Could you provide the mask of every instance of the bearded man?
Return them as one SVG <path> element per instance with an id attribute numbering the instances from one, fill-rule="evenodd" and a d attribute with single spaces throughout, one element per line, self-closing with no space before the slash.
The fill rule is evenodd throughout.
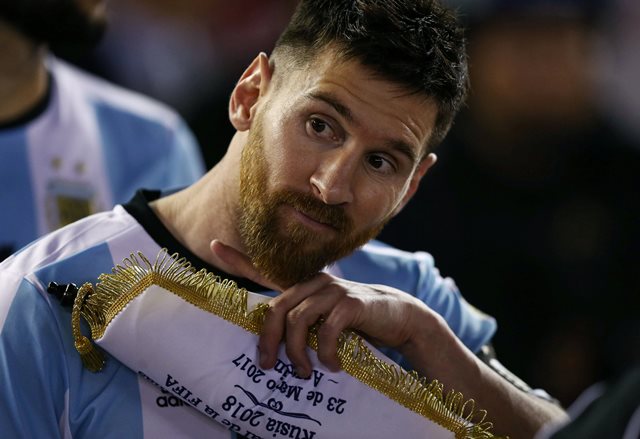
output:
<path id="1" fill-rule="evenodd" d="M 177 433 L 172 426 L 191 415 L 189 407 L 168 408 L 157 391 L 122 364 L 111 360 L 98 375 L 84 374 L 70 343 L 69 315 L 45 293 L 47 282 L 90 282 L 135 250 L 151 256 L 164 247 L 185 257 L 197 268 L 205 268 L 252 291 L 274 290 L 259 342 L 259 365 L 266 370 L 275 366 L 278 347 L 282 341 L 299 377 L 310 376 L 311 366 L 305 349 L 308 329 L 322 318 L 318 333 L 318 359 L 331 371 L 339 367 L 336 350 L 338 336 L 344 328 L 355 330 L 386 350 L 389 356 L 407 367 L 475 398 L 477 404 L 493 415 L 496 432 L 530 438 L 544 422 L 565 416 L 563 410 L 505 370 L 496 360 L 481 360 L 495 330 L 495 321 L 466 304 L 452 280 L 441 277 L 428 253 L 405 253 L 371 239 L 409 202 L 427 171 L 437 162 L 434 150 L 448 130 L 467 93 L 467 68 L 463 34 L 454 16 L 437 2 L 425 0 L 380 1 L 303 0 L 270 56 L 260 53 L 241 77 L 230 97 L 229 118 L 237 131 L 223 159 L 198 182 L 179 192 L 140 191 L 132 201 L 107 213 L 95 215 L 52 234 L 6 261 L 0 269 L 1 376 L 5 385 L 0 396 L 0 426 L 18 436 L 38 436 L 41 431 L 148 438 L 150 430 L 185 436 L 229 437 L 230 433 L 204 417 L 195 416 Z M 24 343 L 26 337 L 38 342 Z"/>
<path id="2" fill-rule="evenodd" d="M 23 0 L 0 2 L 0 187 L 0 204 L 6 212 L 0 218 L 0 260 L 42 235 L 93 213 L 112 208 L 114 204 L 128 201 L 139 187 L 173 188 L 191 184 L 205 172 L 200 151 L 191 133 L 178 115 L 164 106 L 147 98 L 119 88 L 83 72 L 51 55 L 47 46 L 72 47 L 76 50 L 88 49 L 100 40 L 107 22 L 105 0 Z"/>

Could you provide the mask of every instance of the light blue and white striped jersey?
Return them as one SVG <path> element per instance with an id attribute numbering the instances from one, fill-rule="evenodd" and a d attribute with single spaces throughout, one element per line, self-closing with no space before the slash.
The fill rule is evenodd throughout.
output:
<path id="1" fill-rule="evenodd" d="M 61 307 L 58 301 L 45 291 L 49 282 L 72 283 L 96 282 L 97 277 L 134 252 L 140 251 L 152 258 L 164 247 L 180 253 L 200 268 L 196 257 L 176 243 L 139 194 L 133 202 L 86 218 L 45 236 L 0 264 L 0 423 L 1 437 L 40 438 L 50 437 L 151 438 L 203 437 L 214 438 L 234 438 L 235 434 L 188 406 L 175 396 L 162 391 L 110 356 L 102 372 L 92 373 L 83 368 L 80 358 L 74 349 L 69 310 Z M 490 340 L 497 328 L 493 319 L 476 311 L 464 301 L 453 282 L 440 276 L 428 254 L 403 252 L 374 241 L 333 265 L 329 272 L 356 281 L 390 285 L 418 297 L 444 317 L 452 329 L 467 347 L 475 352 Z M 167 325 L 177 324 L 167 320 Z"/>
<path id="2" fill-rule="evenodd" d="M 130 199 L 138 188 L 146 187 L 167 189 L 191 184 L 205 172 L 199 149 L 191 133 L 178 115 L 164 105 L 91 76 L 51 56 L 47 61 L 50 78 L 49 100 L 43 111 L 29 120 L 0 128 L 0 205 L 4 211 L 0 218 L 0 260 L 40 236 L 90 214 L 109 209 Z"/>

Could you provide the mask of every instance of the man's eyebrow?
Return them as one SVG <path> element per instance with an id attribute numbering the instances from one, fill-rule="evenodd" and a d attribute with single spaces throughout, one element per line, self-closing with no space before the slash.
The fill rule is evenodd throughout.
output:
<path id="1" fill-rule="evenodd" d="M 319 91 L 307 93 L 305 96 L 310 99 L 323 101 L 331 106 L 342 116 L 349 122 L 355 125 L 359 124 L 348 107 L 341 103 L 339 99 L 330 93 Z M 385 142 L 385 146 L 395 150 L 404 155 L 409 159 L 412 164 L 418 163 L 418 153 L 408 144 L 402 140 L 390 139 Z"/>
<path id="2" fill-rule="evenodd" d="M 350 109 L 340 102 L 338 98 L 331 94 L 326 92 L 316 91 L 318 92 L 311 92 L 306 94 L 306 97 L 311 99 L 323 101 L 331 106 L 342 116 L 349 122 L 353 124 L 358 124 L 354 117 Z"/>
<path id="3" fill-rule="evenodd" d="M 387 146 L 395 150 L 404 155 L 409 159 L 412 164 L 418 163 L 418 155 L 414 149 L 410 145 L 403 141 L 399 140 L 388 140 L 386 143 Z"/>

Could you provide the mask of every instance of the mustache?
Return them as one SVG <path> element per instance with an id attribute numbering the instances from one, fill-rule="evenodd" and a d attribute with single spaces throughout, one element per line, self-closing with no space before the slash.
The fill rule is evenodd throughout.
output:
<path id="1" fill-rule="evenodd" d="M 352 222 L 342 207 L 333 205 L 328 205 L 321 201 L 311 195 L 286 190 L 280 191 L 273 195 L 274 206 L 285 205 L 289 205 L 313 219 L 317 221 L 328 225 L 336 229 L 341 232 L 351 231 L 353 227 Z"/>

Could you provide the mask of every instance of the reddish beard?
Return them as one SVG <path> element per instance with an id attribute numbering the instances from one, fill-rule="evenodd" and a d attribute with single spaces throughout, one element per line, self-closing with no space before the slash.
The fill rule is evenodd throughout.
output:
<path id="1" fill-rule="evenodd" d="M 311 195 L 289 190 L 268 191 L 268 170 L 264 155 L 261 119 L 258 118 L 251 131 L 241 159 L 240 208 L 238 213 L 240 234 L 247 254 L 256 268 L 267 278 L 284 288 L 309 278 L 328 265 L 349 254 L 379 234 L 386 221 L 359 232 L 355 230 L 354 223 L 341 206 L 328 205 Z M 333 230 L 321 233 L 306 226 L 294 219 L 290 222 L 282 214 L 286 205 L 319 222 L 326 224 Z"/>

